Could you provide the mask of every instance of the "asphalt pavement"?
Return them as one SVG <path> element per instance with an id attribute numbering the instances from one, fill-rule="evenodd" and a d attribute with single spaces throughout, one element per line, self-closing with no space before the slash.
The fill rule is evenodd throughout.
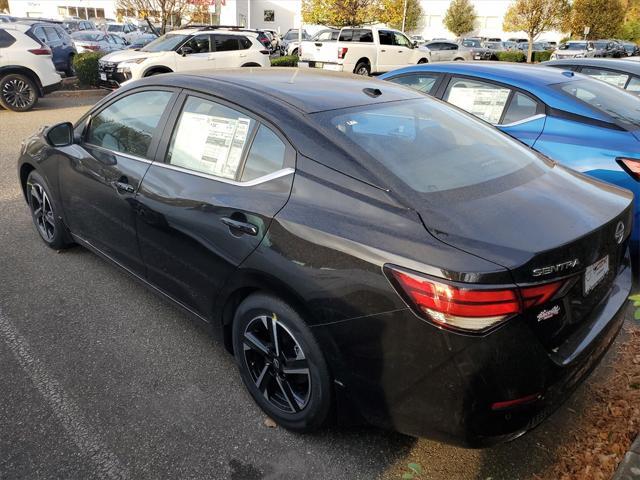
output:
<path id="1" fill-rule="evenodd" d="M 315 434 L 301 435 L 264 425 L 265 418 L 244 389 L 231 355 L 183 312 L 149 291 L 117 268 L 80 247 L 58 253 L 46 247 L 36 234 L 18 183 L 16 165 L 20 142 L 40 125 L 76 119 L 99 98 L 98 94 L 87 96 L 52 96 L 41 100 L 36 110 L 26 113 L 0 112 L 0 479 L 167 479 L 357 479 L 398 478 L 404 465 L 413 460 L 423 465 L 425 479 L 526 479 L 540 473 L 552 462 L 567 426 L 577 421 L 575 412 L 581 412 L 584 387 L 578 390 L 569 402 L 538 429 L 515 442 L 486 450 L 466 450 L 370 428 L 331 428 Z M 595 373 L 606 375 L 606 365 Z"/>

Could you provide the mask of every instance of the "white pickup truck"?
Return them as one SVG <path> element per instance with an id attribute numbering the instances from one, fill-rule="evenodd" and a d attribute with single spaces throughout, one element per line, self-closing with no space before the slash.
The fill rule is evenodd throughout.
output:
<path id="1" fill-rule="evenodd" d="M 381 73 L 412 64 L 427 63 L 428 59 L 428 52 L 417 48 L 414 44 L 404 33 L 392 29 L 372 27 L 363 28 L 345 27 L 340 30 L 339 40 L 321 42 L 305 41 L 301 43 L 299 51 L 300 59 L 298 63 L 300 67 L 320 68 L 328 70 L 351 72 L 361 75 L 369 75 L 373 73 Z"/>

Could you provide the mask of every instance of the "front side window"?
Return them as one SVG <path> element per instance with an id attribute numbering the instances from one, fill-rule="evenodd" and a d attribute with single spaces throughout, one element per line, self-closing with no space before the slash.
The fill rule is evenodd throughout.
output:
<path id="1" fill-rule="evenodd" d="M 228 179 L 237 180 L 241 165 L 243 155 L 252 132 L 255 127 L 255 121 L 243 113 L 217 103 L 195 97 L 188 97 L 174 131 L 167 157 L 167 163 L 193 171 Z"/>
<path id="2" fill-rule="evenodd" d="M 198 35 L 190 39 L 181 47 L 185 51 L 189 51 L 190 54 L 207 53 L 211 51 L 210 44 L 210 35 Z"/>
<path id="3" fill-rule="evenodd" d="M 411 43 L 407 38 L 407 37 L 402 34 L 398 32 L 394 32 L 394 44 L 398 46 L 404 47 L 411 48 L 412 44 Z"/>
<path id="4" fill-rule="evenodd" d="M 536 154 L 487 125 L 475 120 L 460 112 L 425 97 L 421 99 L 403 101 L 317 113 L 313 115 L 321 125 L 334 135 L 335 140 L 364 159 L 370 158 L 382 165 L 403 184 L 419 194 L 428 194 L 483 184 L 517 172 L 534 163 L 539 163 Z"/>
<path id="5" fill-rule="evenodd" d="M 597 68 L 585 67 L 581 70 L 581 74 L 582 73 L 602 81 L 604 81 L 615 86 L 619 88 L 624 88 L 629 78 L 629 75 L 619 72 Z"/>
<path id="6" fill-rule="evenodd" d="M 283 168 L 286 148 L 284 143 L 280 139 L 273 131 L 261 124 L 258 130 L 247 157 L 241 177 L 241 182 L 253 180 L 277 171 Z"/>
<path id="7" fill-rule="evenodd" d="M 431 94 L 438 78 L 436 74 L 419 73 L 417 74 L 404 75 L 389 79 L 389 81 L 412 88 L 426 94 Z"/>
<path id="8" fill-rule="evenodd" d="M 141 157 L 147 157 L 149 147 L 156 128 L 172 96 L 172 92 L 162 91 L 145 91 L 129 95 L 115 102 L 104 109 L 91 120 L 85 141 L 89 144 L 105 148 L 112 151 L 129 154 Z"/>
<path id="9" fill-rule="evenodd" d="M 494 125 L 499 123 L 510 94 L 510 89 L 484 82 L 459 78 L 454 78 L 450 82 L 444 97 L 444 100 Z"/>
<path id="10" fill-rule="evenodd" d="M 215 51 L 219 52 L 224 51 L 233 51 L 238 50 L 238 37 L 231 35 L 214 35 L 215 47 Z"/>
<path id="11" fill-rule="evenodd" d="M 636 93 L 640 93 L 640 78 L 634 76 L 633 78 L 632 76 L 626 87 L 628 91 Z"/>

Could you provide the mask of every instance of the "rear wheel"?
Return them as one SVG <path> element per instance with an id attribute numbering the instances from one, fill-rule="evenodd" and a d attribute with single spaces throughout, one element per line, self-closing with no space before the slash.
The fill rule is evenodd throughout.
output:
<path id="1" fill-rule="evenodd" d="M 362 61 L 361 61 L 356 64 L 354 71 L 355 75 L 369 76 L 370 74 L 371 68 L 368 62 Z"/>
<path id="2" fill-rule="evenodd" d="M 298 52 L 299 52 L 298 48 L 297 48 L 293 50 L 291 54 L 291 55 L 296 56 L 298 56 Z"/>
<path id="3" fill-rule="evenodd" d="M 42 176 L 35 171 L 32 171 L 27 178 L 26 190 L 28 202 L 35 227 L 43 241 L 50 247 L 57 250 L 70 247 L 74 242 L 69 241 L 66 229 L 60 217 L 47 185 Z"/>
<path id="4" fill-rule="evenodd" d="M 428 60 L 425 58 L 421 58 L 418 62 L 418 64 L 424 64 L 428 63 Z"/>
<path id="5" fill-rule="evenodd" d="M 0 104 L 7 109 L 19 112 L 30 110 L 37 103 L 38 97 L 38 92 L 36 86 L 32 80 L 25 75 L 17 74 L 8 74 L 0 79 Z"/>
<path id="6" fill-rule="evenodd" d="M 323 354 L 313 335 L 300 316 L 292 307 L 276 297 L 261 293 L 251 295 L 241 303 L 236 312 L 233 325 L 233 341 L 234 353 L 244 384 L 263 411 L 280 425 L 294 431 L 309 431 L 319 428 L 327 422 L 332 404 L 330 377 Z"/>
<path id="7" fill-rule="evenodd" d="M 74 60 L 75 56 L 76 55 L 73 54 L 69 55 L 68 63 L 68 66 L 65 72 L 66 77 L 72 77 L 76 75 L 75 67 L 74 66 Z"/>

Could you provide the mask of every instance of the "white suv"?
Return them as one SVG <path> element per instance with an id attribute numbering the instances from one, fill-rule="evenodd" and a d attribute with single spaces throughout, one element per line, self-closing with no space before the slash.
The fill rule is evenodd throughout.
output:
<path id="1" fill-rule="evenodd" d="M 25 34 L 32 26 L 16 23 L 0 23 L 0 106 L 15 111 L 28 111 L 37 103 L 38 98 L 61 87 L 62 80 L 55 69 L 52 59 L 52 52 L 48 47 L 39 41 Z"/>
<path id="2" fill-rule="evenodd" d="M 187 29 L 175 30 L 160 37 L 139 50 L 127 50 L 111 53 L 101 58 L 99 62 L 99 71 L 100 85 L 110 88 L 116 88 L 126 81 L 163 73 L 245 67 L 270 67 L 270 52 L 258 39 L 258 32 L 238 28 L 198 27 Z"/>

